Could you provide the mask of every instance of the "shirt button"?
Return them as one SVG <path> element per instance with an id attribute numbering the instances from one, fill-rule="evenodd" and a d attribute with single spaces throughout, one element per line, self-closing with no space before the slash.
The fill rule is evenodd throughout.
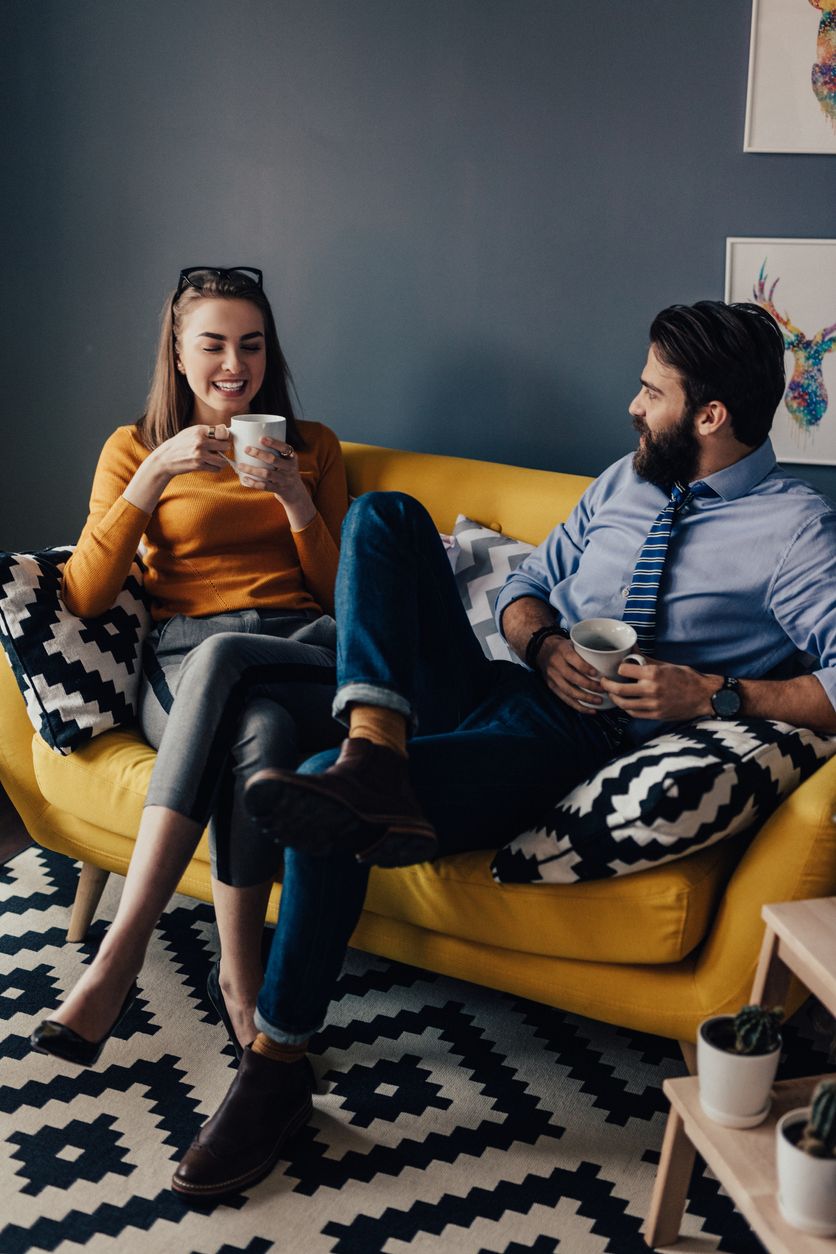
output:
<path id="1" fill-rule="evenodd" d="M 626 586 L 622 588 L 622 595 L 624 598 L 628 597 L 630 590 L 630 588 Z"/>

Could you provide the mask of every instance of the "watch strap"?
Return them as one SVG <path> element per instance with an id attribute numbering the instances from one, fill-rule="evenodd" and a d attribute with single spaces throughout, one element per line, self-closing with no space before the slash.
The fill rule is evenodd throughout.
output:
<path id="1" fill-rule="evenodd" d="M 526 646 L 524 658 L 526 665 L 534 671 L 537 657 L 544 642 L 549 637 L 559 635 L 568 639 L 569 635 L 568 631 L 557 623 L 551 623 L 536 629 L 531 635 Z"/>

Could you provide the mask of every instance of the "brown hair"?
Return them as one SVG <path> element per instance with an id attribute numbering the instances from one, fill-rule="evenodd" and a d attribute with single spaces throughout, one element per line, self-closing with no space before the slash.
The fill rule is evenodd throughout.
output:
<path id="1" fill-rule="evenodd" d="M 766 438 L 785 388 L 784 337 L 776 322 L 762 307 L 751 303 L 728 304 L 705 300 L 691 306 L 677 305 L 666 308 L 657 315 L 650 328 L 650 341 L 659 359 L 679 373 L 688 405 L 694 412 L 712 400 L 721 401 L 729 410 L 732 434 L 738 441 L 752 448 L 759 446 Z"/>
<path id="2" fill-rule="evenodd" d="M 184 317 L 195 302 L 207 298 L 245 300 L 257 306 L 263 315 L 265 334 L 265 374 L 261 388 L 253 399 L 253 412 L 281 414 L 287 419 L 286 441 L 298 450 L 307 447 L 298 427 L 290 394 L 295 388 L 288 366 L 280 346 L 271 306 L 262 289 L 251 282 L 228 272 L 217 275 L 207 271 L 200 288 L 187 285 L 175 300 L 175 292 L 169 293 L 162 311 L 160 338 L 146 409 L 135 425 L 141 443 L 152 450 L 190 424 L 193 412 L 194 396 L 185 377 L 177 368 L 176 351 Z"/>

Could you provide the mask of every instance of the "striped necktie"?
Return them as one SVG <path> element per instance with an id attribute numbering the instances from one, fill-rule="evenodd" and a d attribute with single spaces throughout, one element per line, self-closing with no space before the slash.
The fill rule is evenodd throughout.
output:
<path id="1" fill-rule="evenodd" d="M 647 656 L 654 653 L 658 596 L 675 516 L 691 498 L 692 494 L 683 484 L 676 483 L 672 490 L 670 500 L 654 521 L 637 560 L 623 614 L 623 621 L 636 628 L 638 648 Z"/>

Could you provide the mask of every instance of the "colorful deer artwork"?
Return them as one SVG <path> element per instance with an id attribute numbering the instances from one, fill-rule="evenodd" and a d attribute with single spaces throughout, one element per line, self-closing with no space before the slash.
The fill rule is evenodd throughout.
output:
<path id="1" fill-rule="evenodd" d="M 786 348 L 793 355 L 794 369 L 784 397 L 787 409 L 800 431 L 809 435 L 819 426 L 828 406 L 828 396 L 823 377 L 823 357 L 836 347 L 836 323 L 820 330 L 810 339 L 784 315 L 780 314 L 774 305 L 773 294 L 780 279 L 775 279 L 767 293 L 766 259 L 765 258 L 752 293 L 754 300 L 772 316 L 782 329 Z"/>
<path id="2" fill-rule="evenodd" d="M 825 115 L 836 130 L 836 0 L 810 0 L 810 4 L 821 12 L 817 38 L 816 60 L 811 71 L 811 80 L 813 91 Z"/>

